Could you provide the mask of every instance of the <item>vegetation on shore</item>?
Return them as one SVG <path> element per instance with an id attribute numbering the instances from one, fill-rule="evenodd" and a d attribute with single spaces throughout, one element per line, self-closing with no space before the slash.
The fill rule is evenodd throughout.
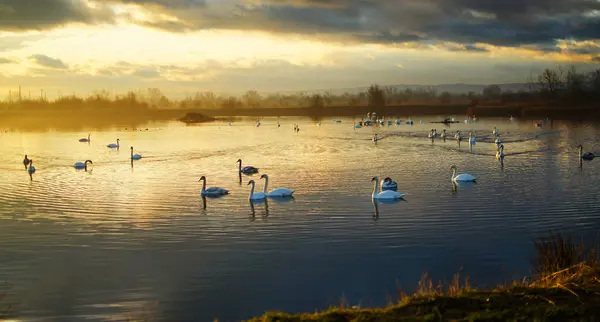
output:
<path id="1" fill-rule="evenodd" d="M 434 87 L 406 88 L 373 84 L 366 91 L 335 95 L 329 92 L 311 93 L 301 92 L 289 94 L 273 93 L 264 95 L 252 90 L 238 96 L 218 95 L 212 92 L 200 91 L 181 100 L 170 99 L 157 88 L 129 92 L 122 95 L 114 94 L 104 90 L 97 91 L 84 98 L 73 95 L 60 97 L 52 101 L 48 100 L 42 91 L 37 98 L 22 94 L 20 89 L 11 91 L 8 97 L 0 103 L 0 113 L 20 112 L 24 108 L 29 110 L 78 111 L 98 110 L 102 111 L 139 112 L 146 113 L 158 109 L 183 110 L 212 110 L 227 116 L 233 111 L 248 109 L 329 108 L 358 108 L 365 107 L 385 113 L 387 107 L 418 106 L 422 108 L 429 106 L 462 106 L 463 110 L 467 107 L 504 106 L 564 106 L 591 105 L 600 102 L 600 69 L 587 73 L 579 73 L 574 66 L 566 67 L 560 66 L 554 69 L 547 68 L 538 75 L 531 75 L 521 90 L 516 91 L 503 91 L 499 85 L 489 85 L 480 92 L 456 93 L 445 91 L 439 93 Z"/>
<path id="2" fill-rule="evenodd" d="M 571 238 L 551 234 L 549 238 L 536 241 L 537 257 L 533 265 L 536 275 L 531 282 L 526 279 L 491 290 L 478 290 L 471 287 L 468 279 L 461 281 L 459 274 L 445 287 L 440 282 L 435 286 L 431 278 L 425 273 L 414 295 L 409 296 L 402 294 L 400 301 L 383 308 L 368 308 L 348 307 L 344 304 L 322 312 L 295 314 L 276 312 L 267 313 L 261 317 L 251 319 L 250 322 L 260 322 L 283 321 L 287 322 L 312 321 L 326 321 L 330 322 L 345 321 L 596 321 L 600 320 L 600 268 L 596 244 L 589 247 L 582 243 L 577 244 Z"/>

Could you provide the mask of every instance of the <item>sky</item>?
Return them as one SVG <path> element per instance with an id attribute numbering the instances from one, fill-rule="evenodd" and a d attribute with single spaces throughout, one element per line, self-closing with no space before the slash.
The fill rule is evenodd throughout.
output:
<path id="1" fill-rule="evenodd" d="M 235 93 L 251 90 L 266 92 L 362 87 L 371 84 L 416 84 L 427 85 L 455 83 L 486 84 L 525 82 L 530 75 L 548 67 L 573 63 L 581 72 L 600 68 L 600 0 L 0 0 L 0 99 L 21 85 L 24 95 L 38 95 L 43 88 L 49 98 L 61 94 L 87 94 L 100 88 L 116 93 L 143 88 L 158 87 L 169 96 L 180 97 L 200 91 Z"/>

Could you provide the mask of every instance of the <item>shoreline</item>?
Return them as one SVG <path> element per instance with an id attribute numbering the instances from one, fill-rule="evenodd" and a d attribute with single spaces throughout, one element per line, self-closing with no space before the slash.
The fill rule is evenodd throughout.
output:
<path id="1" fill-rule="evenodd" d="M 581 263 L 554 273 L 531 283 L 523 281 L 489 290 L 477 290 L 470 287 L 467 279 L 463 285 L 457 276 L 444 289 L 434 284 L 425 274 L 419 285 L 419 290 L 412 296 L 404 296 L 396 303 L 380 308 L 347 307 L 343 304 L 320 312 L 291 314 L 280 312 L 268 312 L 260 317 L 251 318 L 246 322 L 257 322 L 344 321 L 493 321 L 600 321 L 600 267 Z"/>

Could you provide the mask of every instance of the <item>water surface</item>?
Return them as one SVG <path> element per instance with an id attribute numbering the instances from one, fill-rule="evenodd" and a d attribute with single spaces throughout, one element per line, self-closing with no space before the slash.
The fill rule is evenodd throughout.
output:
<path id="1" fill-rule="evenodd" d="M 398 287 L 411 291 L 425 270 L 436 279 L 449 279 L 460 270 L 479 286 L 492 286 L 530 273 L 533 237 L 545 235 L 549 230 L 571 232 L 577 236 L 594 237 L 600 227 L 599 160 L 579 163 L 576 146 L 582 142 L 587 151 L 599 152 L 600 125 L 554 121 L 538 129 L 531 121 L 511 122 L 506 119 L 482 119 L 473 124 L 452 124 L 447 131 L 472 132 L 479 140 L 472 150 L 466 142 L 427 140 L 428 129 L 445 127 L 440 124 L 397 125 L 354 129 L 352 118 L 335 125 L 331 120 L 288 119 L 265 118 L 257 129 L 254 120 L 236 121 L 230 126 L 221 121 L 189 127 L 177 122 L 148 124 L 141 129 L 109 128 L 82 130 L 45 129 L 0 133 L 0 280 L 7 297 L 2 303 L 12 303 L 16 317 L 29 321 L 120 320 L 129 317 L 165 321 L 232 321 L 256 316 L 267 310 L 311 311 L 337 304 L 343 296 L 351 305 L 384 305 L 398 294 Z M 296 189 L 294 201 L 248 204 L 248 179 L 255 179 L 262 190 L 263 183 L 257 176 L 238 178 L 236 159 L 270 174 L 270 186 Z M 374 206 L 370 199 L 373 175 L 398 180 L 400 192 L 408 194 L 402 202 Z M 232 190 L 226 198 L 202 200 L 198 180 L 204 174 L 210 185 Z M 454 187 L 450 181 L 450 164 L 479 178 L 477 184 Z M 505 162 L 496 161 L 491 129 L 497 125 L 505 142 Z M 24 153 L 33 159 L 37 170 L 31 181 L 22 164 Z M 73 162 L 91 159 L 95 164 L 86 172 L 73 169 Z M 130 145 L 144 158 L 131 164 L 129 159 Z M 119 137 L 122 145 L 118 151 L 105 148 Z M 383 139 L 376 145 L 370 140 L 375 132 Z M 90 144 L 77 142 L 90 132 Z M 300 133 L 293 132 L 293 124 L 300 124 Z"/>

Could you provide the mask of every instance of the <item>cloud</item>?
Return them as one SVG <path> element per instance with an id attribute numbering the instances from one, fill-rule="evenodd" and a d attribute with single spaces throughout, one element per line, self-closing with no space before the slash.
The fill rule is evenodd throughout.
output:
<path id="1" fill-rule="evenodd" d="M 292 34 L 332 41 L 381 44 L 398 46 L 410 43 L 440 43 L 451 42 L 461 44 L 462 51 L 485 52 L 485 47 L 471 45 L 476 43 L 507 47 L 533 47 L 545 52 L 556 52 L 556 39 L 592 40 L 600 39 L 600 0 L 516 0 L 494 1 L 470 0 L 218 0 L 8 0 L 4 0 L 0 12 L 0 29 L 9 30 L 44 29 L 75 22 L 88 24 L 113 23 L 122 18 L 131 23 L 172 32 L 185 32 L 209 29 L 259 31 L 280 34 Z M 140 11 L 142 15 L 130 13 L 116 13 L 114 6 L 122 6 Z"/>
<path id="2" fill-rule="evenodd" d="M 67 69 L 68 67 L 64 62 L 59 59 L 56 59 L 45 55 L 37 54 L 38 55 L 33 55 L 29 57 L 29 60 L 40 66 L 48 68 L 57 69 Z"/>
<path id="3" fill-rule="evenodd" d="M 74 22 L 90 24 L 111 21 L 113 15 L 111 10 L 105 6 L 88 6 L 86 1 L 78 0 L 3 0 L 0 4 L 0 30 L 16 31 L 29 30 L 41 30 L 59 26 Z"/>

